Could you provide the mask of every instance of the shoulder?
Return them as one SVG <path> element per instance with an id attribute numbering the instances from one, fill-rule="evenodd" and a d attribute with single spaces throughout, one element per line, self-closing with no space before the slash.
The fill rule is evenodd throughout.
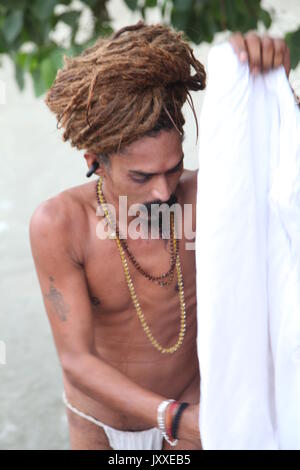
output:
<path id="1" fill-rule="evenodd" d="M 52 248 L 58 251 L 63 250 L 67 253 L 74 255 L 75 251 L 75 235 L 78 231 L 80 225 L 83 221 L 85 213 L 79 199 L 74 197 L 74 193 L 71 188 L 60 193 L 40 203 L 31 215 L 29 227 L 30 240 L 32 248 L 47 250 L 50 257 Z"/>
<path id="2" fill-rule="evenodd" d="M 183 174 L 182 172 L 181 180 L 185 181 L 194 182 L 196 185 L 197 179 L 198 169 L 196 170 L 192 170 L 184 169 Z"/>
<path id="3" fill-rule="evenodd" d="M 194 203 L 196 202 L 197 184 L 197 180 L 198 170 L 189 170 L 185 169 L 182 174 L 180 180 L 180 184 L 183 196 L 184 196 L 184 201 L 187 202 Z"/>
<path id="4" fill-rule="evenodd" d="M 74 202 L 66 190 L 65 191 L 40 203 L 33 212 L 30 219 L 30 229 L 34 231 L 47 232 L 52 229 L 58 230 L 60 232 L 67 228 L 72 221 L 72 216 L 75 210 L 80 211 L 80 204 L 75 209 Z"/>

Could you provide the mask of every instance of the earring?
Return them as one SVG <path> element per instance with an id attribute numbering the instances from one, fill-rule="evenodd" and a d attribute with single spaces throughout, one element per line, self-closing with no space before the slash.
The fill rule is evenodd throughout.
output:
<path id="1" fill-rule="evenodd" d="M 94 162 L 87 173 L 86 174 L 87 177 L 89 177 L 96 171 L 99 166 L 99 163 L 98 162 Z"/>

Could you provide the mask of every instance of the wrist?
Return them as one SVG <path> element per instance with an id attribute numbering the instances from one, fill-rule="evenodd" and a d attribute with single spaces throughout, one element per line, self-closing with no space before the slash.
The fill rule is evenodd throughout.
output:
<path id="1" fill-rule="evenodd" d="M 182 413 L 180 419 L 177 430 L 177 437 L 179 440 L 182 439 L 186 439 L 187 434 L 190 434 L 192 427 L 193 416 L 192 412 L 191 407 L 187 407 Z"/>

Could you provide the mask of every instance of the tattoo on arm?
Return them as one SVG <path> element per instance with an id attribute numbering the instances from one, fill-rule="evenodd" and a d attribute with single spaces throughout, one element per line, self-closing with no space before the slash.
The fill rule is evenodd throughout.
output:
<path id="1" fill-rule="evenodd" d="M 44 296 L 49 299 L 53 306 L 56 313 L 57 313 L 59 317 L 62 321 L 66 321 L 67 319 L 67 313 L 69 312 L 70 308 L 69 306 L 65 304 L 63 297 L 63 296 L 59 290 L 54 286 L 54 279 L 51 275 L 49 278 L 51 283 L 50 286 L 49 293 Z"/>

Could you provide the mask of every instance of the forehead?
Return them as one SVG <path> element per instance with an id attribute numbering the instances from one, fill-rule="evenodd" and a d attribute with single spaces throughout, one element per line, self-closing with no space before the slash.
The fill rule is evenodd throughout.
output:
<path id="1" fill-rule="evenodd" d="M 126 147 L 122 153 L 113 156 L 113 163 L 121 167 L 125 170 L 131 170 L 142 171 L 150 173 L 163 172 L 175 166 L 182 156 L 182 144 L 183 138 L 176 129 L 165 131 L 161 131 L 154 137 L 144 137 Z"/>

